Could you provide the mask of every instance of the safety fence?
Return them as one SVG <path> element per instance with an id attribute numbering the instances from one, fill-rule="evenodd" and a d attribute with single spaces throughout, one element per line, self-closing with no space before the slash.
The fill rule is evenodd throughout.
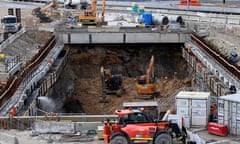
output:
<path id="1" fill-rule="evenodd" d="M 8 117 L 3 117 L 5 118 L 0 118 L 0 129 L 17 129 L 22 130 L 27 129 L 31 129 L 32 125 L 34 121 L 34 119 L 24 119 L 20 118 Z"/>
<path id="2" fill-rule="evenodd" d="M 19 77 L 14 77 L 11 79 L 10 79 L 5 88 L 1 92 L 0 103 L 2 104 L 1 108 L 5 107 L 5 106 L 7 103 L 6 101 L 8 100 L 8 104 L 11 101 L 16 101 L 15 97 L 13 100 L 9 99 L 15 94 L 15 91 L 17 94 L 17 89 L 18 91 L 20 85 L 23 84 L 25 89 L 26 88 L 30 86 L 29 85 L 33 83 L 32 80 L 32 79 L 35 75 L 34 70 L 35 72 L 37 68 L 43 60 L 47 55 L 51 49 L 55 46 L 56 42 L 56 39 L 53 35 L 51 39 L 49 39 L 49 40 L 45 46 L 38 54 L 33 57 L 31 61 L 30 60 L 24 69 L 19 75 Z M 10 110 L 3 110 L 4 112 L 2 114 L 6 112 L 4 111 L 9 111 Z M 11 102 L 13 104 L 16 102 Z"/>
<path id="3" fill-rule="evenodd" d="M 165 98 L 160 98 L 159 105 L 160 112 L 165 112 L 170 108 L 174 108 L 175 100 L 177 98 L 175 98 L 177 94 L 181 91 L 194 91 L 194 88 L 190 87 L 185 87 L 178 89 L 171 95 Z"/>
<path id="4" fill-rule="evenodd" d="M 101 122 L 106 121 L 107 117 L 109 119 L 114 119 L 117 117 L 114 115 L 87 115 L 83 114 L 67 115 L 63 115 L 54 113 L 50 114 L 52 113 L 41 116 L 22 116 L 4 117 L 0 117 L 0 129 L 12 129 L 25 130 L 30 129 L 30 130 L 34 128 L 34 123 L 37 122 L 67 122 L 65 123 L 72 122 L 87 122 L 85 123 L 92 122 Z"/>

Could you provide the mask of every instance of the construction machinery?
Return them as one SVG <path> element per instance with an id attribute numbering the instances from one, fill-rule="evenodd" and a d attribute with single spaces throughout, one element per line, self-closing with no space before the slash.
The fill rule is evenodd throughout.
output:
<path id="1" fill-rule="evenodd" d="M 177 141 L 181 142 L 185 144 L 186 142 L 187 133 L 185 128 L 184 127 L 180 127 L 177 123 L 171 120 L 167 121 L 163 120 L 160 121 L 151 119 L 147 114 L 145 114 L 143 109 L 126 109 L 122 110 L 119 110 L 115 111 L 115 115 L 117 115 L 117 119 L 114 123 L 109 120 L 104 124 L 104 139 L 105 143 L 116 144 L 128 144 L 139 143 L 144 144 L 142 143 L 151 144 L 149 143 L 158 144 L 173 144 L 173 141 Z"/>
<path id="2" fill-rule="evenodd" d="M 21 24 L 17 21 L 17 17 L 12 15 L 6 15 L 8 16 L 4 16 L 1 21 L 4 33 L 14 33 L 18 32 L 21 28 Z"/>
<path id="3" fill-rule="evenodd" d="M 122 74 L 112 74 L 110 68 L 109 69 L 105 69 L 102 65 L 100 69 L 100 70 L 102 82 L 102 97 L 104 101 L 104 98 L 108 95 L 114 94 L 118 96 L 120 96 L 125 92 L 125 88 L 122 85 Z"/>
<path id="4" fill-rule="evenodd" d="M 105 2 L 106 4 L 105 0 L 102 0 L 102 9 L 101 16 L 99 16 L 96 10 L 97 0 L 92 0 L 91 5 L 91 9 L 82 10 L 79 15 L 78 18 L 79 23 L 83 25 L 106 25 L 106 22 L 104 21 L 105 7 Z"/>
<path id="5" fill-rule="evenodd" d="M 2 27 L 4 34 L 5 35 L 7 35 L 7 38 L 9 33 L 15 33 L 19 31 L 22 27 L 21 22 L 21 9 L 19 8 L 15 8 L 15 16 L 14 14 L 14 10 L 13 8 L 9 8 L 8 11 L 8 15 L 4 16 L 1 20 Z M 4 39 L 6 39 L 6 38 L 4 35 Z"/>
<path id="6" fill-rule="evenodd" d="M 154 56 L 152 56 L 150 60 L 150 63 L 145 75 L 143 75 L 137 78 L 136 87 L 137 91 L 137 95 L 136 98 L 144 99 L 148 99 L 155 98 L 161 93 L 157 92 L 156 87 L 155 79 L 154 66 Z"/>
<path id="7" fill-rule="evenodd" d="M 51 17 L 51 13 L 49 9 L 52 8 L 57 9 L 58 7 L 58 5 L 57 0 L 52 0 L 52 1 L 43 7 L 41 9 L 40 7 L 33 9 L 32 14 L 39 18 L 40 20 L 40 22 L 52 22 L 52 19 L 49 17 Z"/>

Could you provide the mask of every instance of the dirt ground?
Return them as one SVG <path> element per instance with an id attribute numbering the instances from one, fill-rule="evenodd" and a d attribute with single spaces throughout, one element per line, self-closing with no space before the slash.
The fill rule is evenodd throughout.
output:
<path id="1" fill-rule="evenodd" d="M 75 48 L 71 53 L 69 62 L 57 85 L 54 89 L 53 97 L 57 103 L 61 102 L 56 109 L 57 110 L 65 112 L 82 112 L 90 114 L 111 114 L 115 109 L 120 108 L 123 102 L 138 101 L 142 101 L 144 100 L 135 99 L 136 91 L 135 85 L 136 81 L 136 77 L 145 73 L 151 55 L 146 55 L 146 52 L 144 51 L 136 56 L 137 52 L 132 47 L 127 50 L 120 51 L 115 49 L 102 50 L 98 48 L 89 49 L 84 47 L 82 48 Z M 160 94 L 158 101 L 163 101 L 163 98 L 169 97 L 179 88 L 192 86 L 192 77 L 186 65 L 182 63 L 184 59 L 178 59 L 172 63 L 167 62 L 170 61 L 174 61 L 174 58 L 170 56 L 170 60 L 166 61 L 164 56 L 157 65 L 158 71 L 157 87 Z M 99 71 L 101 65 L 116 65 L 124 70 L 119 73 L 123 74 L 123 83 L 127 89 L 125 94 L 121 97 L 111 96 L 109 103 L 100 103 L 99 100 L 101 96 L 101 79 Z M 238 52 L 239 39 L 239 26 L 232 26 L 230 25 L 226 26 L 220 24 L 216 25 L 210 25 L 210 35 L 206 39 L 219 46 L 220 51 L 227 53 L 234 50 Z M 42 32 L 30 32 L 19 41 L 14 43 L 7 49 L 3 51 L 5 53 L 9 55 L 13 55 L 17 53 L 21 54 L 22 59 L 28 60 L 38 52 L 38 48 L 44 44 L 51 34 L 50 32 L 40 31 Z M 32 9 L 22 9 L 22 16 L 23 26 L 30 27 L 42 25 L 44 24 L 39 23 L 39 19 L 32 15 L 31 16 Z M 1 12 L 0 16 L 7 15 L 7 7 L 0 6 L 2 12 Z M 188 73 L 189 74 L 182 77 L 178 77 L 184 73 Z M 132 59 L 137 58 L 128 63 L 128 59 Z M 177 71 L 178 76 L 174 78 L 173 77 Z M 176 65 L 180 61 L 181 61 L 181 65 Z M 128 70 L 132 68 L 134 69 L 132 71 Z M 122 59 L 125 55 L 125 60 Z M 166 53 L 162 55 L 166 55 L 169 53 Z M 185 70 L 178 70 L 181 68 Z M 167 104 L 170 108 L 170 104 Z M 162 57 L 161 55 L 156 56 Z M 172 65 L 172 67 L 168 66 Z"/>
<path id="2" fill-rule="evenodd" d="M 136 99 L 135 97 L 137 94 L 135 85 L 137 77 L 143 74 L 145 74 L 148 67 L 151 55 L 155 55 L 157 57 L 155 61 L 155 70 L 157 77 L 156 83 L 157 85 L 157 91 L 161 93 L 157 100 L 159 101 L 170 96 L 178 89 L 184 87 L 191 87 L 191 74 L 186 63 L 181 56 L 180 45 L 173 47 L 172 49 L 165 46 L 158 45 L 156 46 L 151 46 L 149 49 L 144 47 L 136 48 L 129 46 L 128 49 L 119 49 L 118 47 L 114 46 L 99 47 L 97 46 L 93 48 L 86 48 L 82 46 L 71 46 L 71 54 L 67 65 L 61 77 L 58 82 L 52 95 L 55 100 L 63 102 L 65 100 L 60 100 L 56 97 L 66 97 L 62 110 L 65 112 L 73 112 L 78 113 L 83 112 L 89 114 L 112 114 L 117 109 L 121 108 L 123 102 L 127 102 L 146 101 L 142 99 Z M 120 97 L 114 95 L 110 95 L 108 103 L 101 103 L 100 101 L 102 94 L 102 85 L 100 73 L 100 66 L 103 65 L 111 66 L 114 74 L 123 74 L 123 84 L 126 89 L 126 93 Z M 171 107 L 172 103 L 168 103 L 167 106 Z M 151 98 L 149 101 L 154 101 Z M 78 105 L 72 105 L 74 104 L 80 104 Z"/>

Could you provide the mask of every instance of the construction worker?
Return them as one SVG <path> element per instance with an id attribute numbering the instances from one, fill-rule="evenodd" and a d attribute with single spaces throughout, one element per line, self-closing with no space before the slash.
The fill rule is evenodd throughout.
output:
<path id="1" fill-rule="evenodd" d="M 110 123 L 110 119 L 107 119 L 107 122 L 105 124 L 106 126 L 104 128 L 105 133 L 107 134 L 111 134 L 112 132 L 112 124 Z"/>
<path id="2" fill-rule="evenodd" d="M 217 105 L 215 104 L 211 104 L 210 107 L 210 113 L 209 118 L 209 122 L 217 122 Z"/>
<path id="3" fill-rule="evenodd" d="M 10 116 L 16 116 L 17 114 L 17 108 L 18 107 L 14 106 L 9 113 Z"/>

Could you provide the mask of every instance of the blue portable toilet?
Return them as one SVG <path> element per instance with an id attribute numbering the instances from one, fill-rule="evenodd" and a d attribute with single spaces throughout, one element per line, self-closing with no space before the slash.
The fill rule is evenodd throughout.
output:
<path id="1" fill-rule="evenodd" d="M 143 13 L 142 16 L 142 22 L 147 26 L 153 25 L 152 24 L 152 14 L 150 13 Z"/>

